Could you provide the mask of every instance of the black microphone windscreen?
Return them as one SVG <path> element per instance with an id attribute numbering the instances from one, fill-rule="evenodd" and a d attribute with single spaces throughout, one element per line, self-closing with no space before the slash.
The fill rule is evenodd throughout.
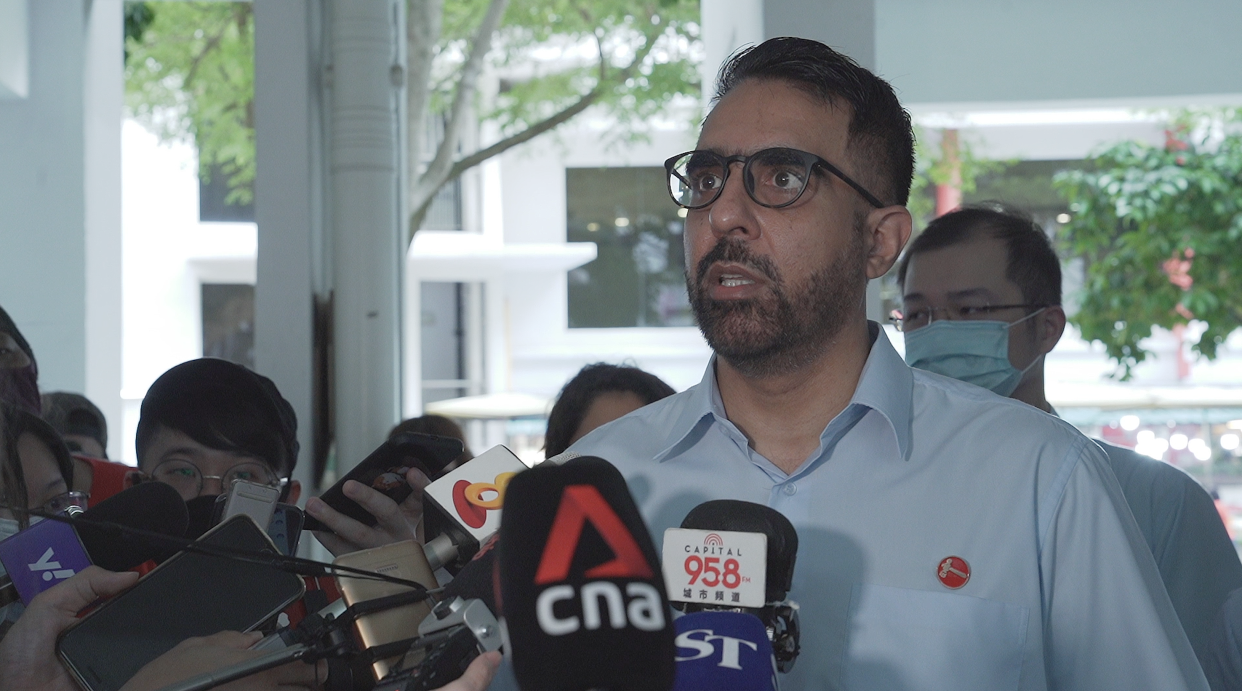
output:
<path id="1" fill-rule="evenodd" d="M 790 521 L 783 515 L 770 507 L 746 501 L 722 499 L 705 502 L 697 506 L 689 512 L 681 524 L 682 528 L 693 529 L 761 533 L 767 536 L 766 598 L 768 602 L 783 601 L 791 587 L 798 546 L 797 532 Z"/>
<path id="2" fill-rule="evenodd" d="M 186 505 L 177 491 L 170 486 L 159 482 L 146 482 L 127 489 L 90 508 L 81 514 L 81 522 L 75 521 L 75 528 L 93 564 L 112 571 L 121 571 L 133 568 L 149 560 L 159 561 L 174 553 L 177 549 L 101 525 L 92 525 L 86 521 L 117 524 L 128 527 L 180 538 L 185 536 L 188 520 Z"/>
<path id="3" fill-rule="evenodd" d="M 582 691 L 599 688 L 615 691 L 658 691 L 671 689 L 674 677 L 674 637 L 657 551 L 620 472 L 600 458 L 582 457 L 560 466 L 542 465 L 516 475 L 507 487 L 498 545 L 502 602 L 511 642 L 514 674 L 522 691 Z"/>

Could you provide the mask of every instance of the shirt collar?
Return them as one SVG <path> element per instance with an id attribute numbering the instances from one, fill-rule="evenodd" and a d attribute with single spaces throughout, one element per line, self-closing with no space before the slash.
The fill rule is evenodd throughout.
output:
<path id="1" fill-rule="evenodd" d="M 868 325 L 872 346 L 862 371 L 859 382 L 849 403 L 839 416 L 857 416 L 856 410 L 860 406 L 880 413 L 893 429 L 902 458 L 908 460 L 910 456 L 913 416 L 913 373 L 893 348 L 886 335 L 877 323 L 869 321 Z M 699 384 L 692 389 L 673 426 L 665 446 L 654 458 L 658 463 L 677 455 L 697 442 L 714 421 L 727 420 L 715 376 L 716 355 L 713 355 Z M 824 433 L 833 426 L 831 420 Z"/>

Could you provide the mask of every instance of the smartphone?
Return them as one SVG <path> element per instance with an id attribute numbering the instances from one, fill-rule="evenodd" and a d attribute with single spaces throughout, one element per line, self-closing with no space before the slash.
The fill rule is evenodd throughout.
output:
<path id="1" fill-rule="evenodd" d="M 278 502 L 273 505 L 270 518 L 267 523 L 266 531 L 278 550 L 285 555 L 295 555 L 299 543 L 305 516 L 304 512 L 296 506 Z M 221 495 L 216 498 L 211 525 L 216 525 L 222 522 L 225 518 L 229 495 Z M 259 519 L 251 512 L 246 512 L 259 523 Z"/>
<path id="2" fill-rule="evenodd" d="M 426 559 L 421 545 L 413 541 L 404 541 L 340 556 L 332 563 L 380 573 L 418 582 L 428 588 L 439 587 L 435 577 Z M 418 626 L 430 612 L 435 603 L 429 600 L 359 617 L 354 624 L 356 638 L 361 648 L 369 648 L 419 636 Z M 343 598 L 348 605 L 406 592 L 412 589 L 388 582 L 352 578 L 341 576 L 336 579 Z M 384 677 L 402 658 L 402 654 L 372 663 L 372 671 L 376 681 Z"/>
<path id="3" fill-rule="evenodd" d="M 276 503 L 270 523 L 267 528 L 267 533 L 281 553 L 287 555 L 296 555 L 304 520 L 304 512 L 299 508 L 290 504 Z"/>
<path id="4" fill-rule="evenodd" d="M 237 515 L 249 515 L 258 526 L 265 527 L 270 523 L 276 502 L 280 494 L 280 488 L 241 480 L 234 480 L 226 496 L 220 521 L 223 522 Z"/>
<path id="5" fill-rule="evenodd" d="M 205 636 L 227 630 L 247 632 L 258 627 L 305 594 L 302 578 L 276 568 L 224 557 L 182 552 L 167 560 L 130 589 L 106 602 L 60 635 L 57 648 L 61 660 L 80 685 L 89 691 L 117 691 L 140 669 L 187 638 Z M 275 551 L 273 543 L 249 516 L 239 515 L 217 526 L 200 538 L 200 543 L 271 553 Z"/>
<path id="6" fill-rule="evenodd" d="M 343 486 L 346 481 L 354 480 L 383 493 L 397 503 L 404 501 L 414 492 L 404 477 L 410 468 L 418 468 L 433 481 L 443 475 L 444 468 L 462 454 L 464 446 L 460 440 L 450 437 L 410 433 L 394 436 L 378 448 L 319 497 L 337 511 L 368 526 L 374 526 L 378 521 L 370 512 L 343 494 Z M 306 516 L 304 530 L 330 530 L 327 526 L 310 516 Z"/>

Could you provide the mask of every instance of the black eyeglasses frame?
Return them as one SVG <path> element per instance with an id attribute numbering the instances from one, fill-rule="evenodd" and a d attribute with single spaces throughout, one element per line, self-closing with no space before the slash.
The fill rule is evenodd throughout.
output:
<path id="1" fill-rule="evenodd" d="M 749 170 L 752 161 L 762 155 L 777 151 L 787 152 L 803 158 L 809 172 L 817 166 L 822 168 L 840 179 L 856 191 L 875 208 L 883 208 L 887 206 L 865 188 L 824 158 L 812 153 L 786 147 L 774 147 L 758 151 L 748 156 L 741 155 L 725 156 L 709 150 L 692 150 L 675 155 L 664 162 L 666 173 L 666 186 L 671 197 L 677 206 L 691 210 L 704 208 L 715 202 L 727 184 L 733 163 L 743 163 L 743 183 L 749 197 L 757 204 L 766 208 L 784 208 L 797 202 L 805 192 L 809 184 L 805 185 L 794 198 L 786 202 L 774 205 L 763 202 L 756 198 L 753 187 L 753 177 Z M 688 181 L 674 171 L 674 167 L 677 161 L 689 156 L 699 154 L 709 155 L 723 161 L 724 174 L 720 185 L 711 199 L 699 205 L 689 206 L 679 201 L 673 189 L 673 179 L 676 178 L 689 186 Z"/>

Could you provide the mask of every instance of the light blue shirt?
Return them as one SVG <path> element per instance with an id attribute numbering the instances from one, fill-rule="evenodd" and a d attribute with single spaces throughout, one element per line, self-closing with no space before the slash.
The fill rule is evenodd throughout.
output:
<path id="1" fill-rule="evenodd" d="M 750 448 L 747 437 L 728 419 L 715 380 L 714 360 L 697 386 L 639 410 L 585 436 L 569 451 L 605 458 L 621 469 L 659 547 L 665 529 L 678 526 L 691 508 L 709 499 L 729 498 L 765 504 L 787 515 L 799 533 L 799 548 L 791 598 L 801 603 L 802 652 L 793 671 L 780 679 L 783 690 L 859 689 L 990 691 L 1052 689 L 1206 689 L 1206 682 L 1102 449 L 1067 424 L 1026 405 L 947 378 L 909 368 L 872 323 L 874 343 L 850 404 L 822 431 L 820 447 L 790 475 Z M 952 555 L 968 562 L 970 581 L 955 591 L 938 579 L 939 564 Z"/>

